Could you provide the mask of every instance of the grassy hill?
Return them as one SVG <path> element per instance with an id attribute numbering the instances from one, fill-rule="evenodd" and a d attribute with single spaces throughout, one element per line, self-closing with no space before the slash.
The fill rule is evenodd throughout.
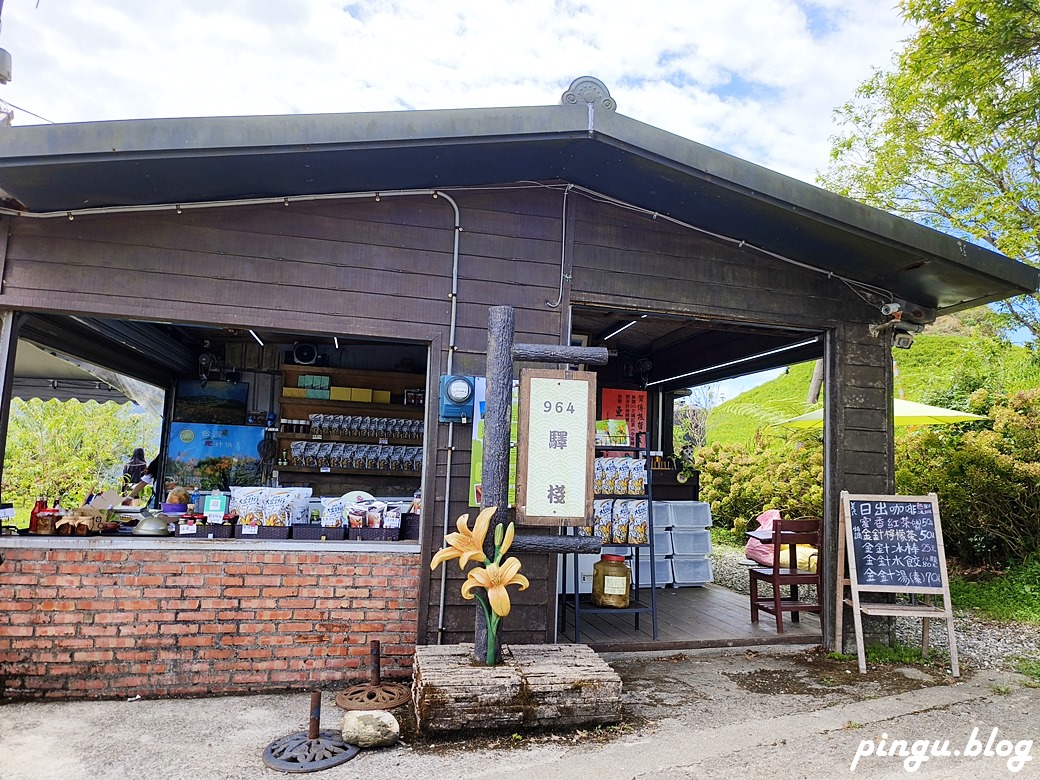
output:
<path id="1" fill-rule="evenodd" d="M 1040 357 L 1025 347 L 1010 345 L 991 338 L 942 335 L 919 335 L 910 350 L 894 350 L 896 394 L 910 400 L 966 410 L 969 394 L 983 387 L 997 394 L 1040 387 Z M 815 362 L 809 362 L 790 366 L 787 373 L 721 404 L 708 413 L 707 442 L 729 443 L 749 440 L 760 430 L 809 410 L 805 402 Z"/>

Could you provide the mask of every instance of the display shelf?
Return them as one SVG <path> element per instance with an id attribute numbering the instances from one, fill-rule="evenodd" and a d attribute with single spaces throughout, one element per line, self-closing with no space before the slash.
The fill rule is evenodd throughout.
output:
<path id="1" fill-rule="evenodd" d="M 643 446 L 627 446 L 611 444 L 594 445 L 594 452 L 625 452 L 641 455 L 646 461 L 646 491 L 641 494 L 595 494 L 595 499 L 606 500 L 645 500 L 647 504 L 648 543 L 603 544 L 609 547 L 628 547 L 631 553 L 633 580 L 631 586 L 632 597 L 628 607 L 623 608 L 594 606 L 589 597 L 583 597 L 580 591 L 578 553 L 568 553 L 563 558 L 563 577 L 565 582 L 567 575 L 567 555 L 571 557 L 574 570 L 573 593 L 571 598 L 565 592 L 562 597 L 561 621 L 565 622 L 567 609 L 572 610 L 574 621 L 574 641 L 579 642 L 582 614 L 633 614 L 635 629 L 639 630 L 640 616 L 647 612 L 651 616 L 653 640 L 658 640 L 657 597 L 657 585 L 654 561 L 655 556 L 654 539 L 652 471 L 649 467 L 650 455 L 648 436 L 645 432 L 636 432 L 635 439 L 644 442 Z M 641 564 L 639 550 L 645 548 L 650 552 L 648 564 L 650 585 L 649 604 L 639 600 L 642 589 Z"/>
<path id="2" fill-rule="evenodd" d="M 352 475 L 390 477 L 400 476 L 405 477 L 421 477 L 421 471 L 395 469 L 367 469 L 295 466 L 276 466 L 275 469 L 281 473 L 325 474 L 338 475 Z"/>
<path id="3" fill-rule="evenodd" d="M 306 480 L 317 490 L 333 493 L 343 488 L 367 489 L 390 482 L 409 484 L 423 476 L 420 469 L 362 468 L 329 466 L 306 466 L 289 463 L 292 445 L 299 442 L 334 445 L 369 445 L 381 447 L 423 448 L 424 435 L 415 436 L 414 429 L 407 432 L 411 435 L 355 435 L 343 432 L 342 426 L 332 426 L 339 432 L 311 432 L 306 424 L 312 414 L 422 421 L 427 411 L 425 405 L 405 404 L 406 393 L 412 390 L 422 390 L 426 385 L 426 374 L 358 370 L 338 367 L 287 364 L 282 366 L 283 393 L 279 400 L 279 415 L 282 420 L 300 424 L 297 429 L 279 430 L 274 435 L 280 455 L 274 469 L 289 479 Z M 298 387 L 302 376 L 327 376 L 326 386 L 389 392 L 390 403 L 285 396 L 284 390 Z"/>
<path id="4" fill-rule="evenodd" d="M 422 438 L 378 437 L 369 437 L 329 434 L 288 433 L 280 432 L 275 435 L 279 440 L 294 441 L 298 440 L 309 441 L 319 441 L 339 443 L 374 444 L 385 444 L 393 446 L 408 446 L 417 447 L 422 446 L 423 442 Z"/>
<path id="5" fill-rule="evenodd" d="M 292 397 L 282 395 L 280 399 L 281 408 L 305 408 L 315 411 L 333 411 L 339 414 L 348 414 L 360 416 L 393 417 L 415 419 L 421 419 L 425 414 L 425 407 L 412 405 L 346 401 Z"/>
<path id="6" fill-rule="evenodd" d="M 585 614 L 623 614 L 641 612 L 651 612 L 655 609 L 653 605 L 645 604 L 638 600 L 634 599 L 630 601 L 630 605 L 626 608 L 600 607 L 594 605 L 588 597 L 581 597 L 580 613 Z"/>

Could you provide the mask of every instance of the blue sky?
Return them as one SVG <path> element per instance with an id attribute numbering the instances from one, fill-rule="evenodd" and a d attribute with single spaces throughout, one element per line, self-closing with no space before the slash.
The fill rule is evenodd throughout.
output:
<path id="1" fill-rule="evenodd" d="M 575 77 L 591 74 L 605 83 L 623 114 L 808 182 L 827 164 L 832 113 L 875 68 L 888 65 L 901 40 L 910 34 L 892 3 L 869 0 L 630 0 L 353 0 L 15 0 L 4 1 L 0 43 L 13 57 L 13 81 L 0 87 L 0 100 L 12 108 L 14 125 L 65 122 L 161 117 L 346 112 L 554 104 Z M 728 399 L 764 379 L 760 376 L 726 382 L 721 390 Z"/>
<path id="2" fill-rule="evenodd" d="M 5 0 L 0 43 L 14 58 L 14 78 L 0 89 L 0 99 L 14 106 L 14 124 L 39 123 L 28 111 L 55 122 L 158 117 L 341 112 L 555 104 L 574 77 L 593 74 L 609 87 L 621 113 L 807 181 L 826 164 L 833 108 L 847 100 L 875 66 L 886 66 L 900 40 L 910 34 L 892 4 L 870 0 L 650 0 L 635 5 L 627 0 L 456 0 L 450 3 L 433 0 L 101 0 Z"/>

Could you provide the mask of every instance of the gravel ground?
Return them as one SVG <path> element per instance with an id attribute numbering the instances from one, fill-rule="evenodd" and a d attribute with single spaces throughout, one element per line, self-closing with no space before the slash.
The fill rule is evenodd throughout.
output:
<path id="1" fill-rule="evenodd" d="M 1028 624 L 980 619 L 967 611 L 955 611 L 954 623 L 960 664 L 979 669 L 1013 668 L 1015 659 L 1022 657 L 1040 658 L 1040 627 Z M 714 547 L 711 555 L 714 583 L 747 595 L 749 578 L 743 552 L 736 547 Z M 920 644 L 922 620 L 897 618 L 895 627 L 896 639 L 904 645 L 916 646 Z M 933 621 L 930 633 L 930 646 L 943 650 L 948 649 L 945 621 Z"/>

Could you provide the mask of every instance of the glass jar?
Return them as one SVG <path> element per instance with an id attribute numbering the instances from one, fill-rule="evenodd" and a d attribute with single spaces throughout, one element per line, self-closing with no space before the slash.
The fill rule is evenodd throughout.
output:
<path id="1" fill-rule="evenodd" d="M 591 600 L 594 605 L 603 607 L 628 608 L 630 601 L 631 579 L 630 567 L 625 563 L 623 556 L 619 555 L 603 554 L 600 561 L 596 562 L 593 567 L 593 580 Z"/>

